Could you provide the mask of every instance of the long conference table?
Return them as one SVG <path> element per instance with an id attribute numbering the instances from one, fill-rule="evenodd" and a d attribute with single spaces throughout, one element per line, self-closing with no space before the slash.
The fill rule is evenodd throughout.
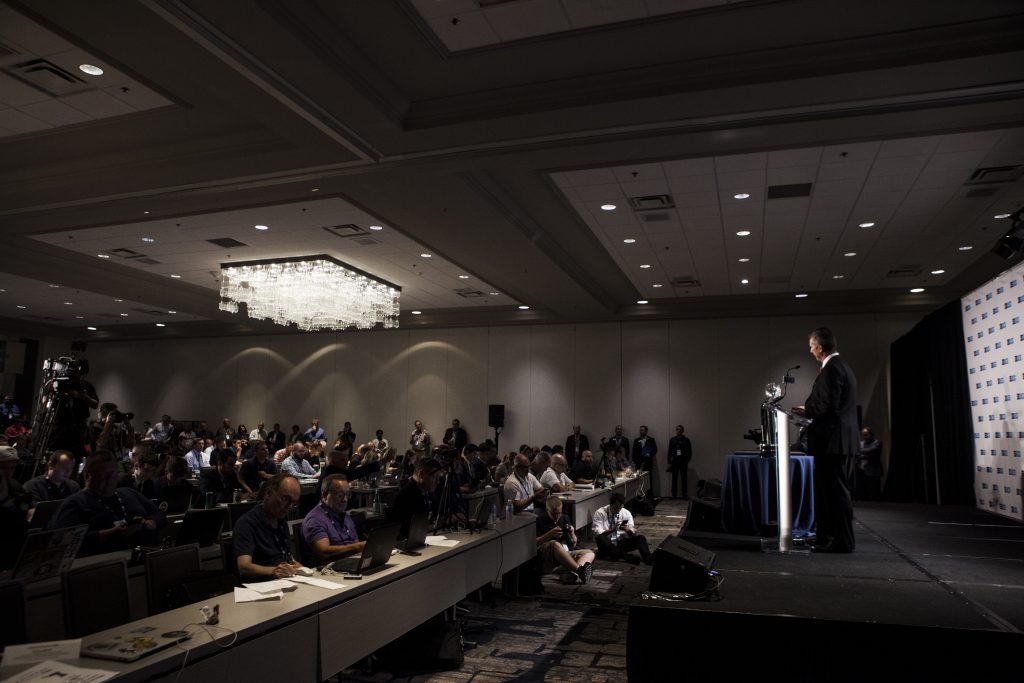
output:
<path id="1" fill-rule="evenodd" d="M 83 638 L 83 650 L 88 644 L 150 626 L 158 632 L 186 629 L 194 634 L 191 639 L 131 663 L 83 657 L 67 662 L 80 667 L 118 671 L 117 681 L 166 681 L 255 680 L 320 681 L 330 677 L 463 599 L 467 595 L 536 556 L 536 516 L 522 512 L 508 520 L 499 520 L 495 529 L 473 532 L 447 532 L 447 538 L 460 541 L 455 547 L 427 546 L 418 557 L 394 554 L 384 569 L 358 580 L 344 580 L 339 576 L 316 576 L 342 586 L 338 591 L 302 584 L 278 601 L 235 603 L 231 594 L 142 619 Z M 198 627 L 200 605 L 214 603 L 220 606 L 219 627 Z"/>
<path id="2" fill-rule="evenodd" d="M 592 490 L 575 490 L 568 492 L 556 494 L 563 502 L 563 514 L 567 515 L 576 530 L 584 529 L 592 523 L 593 515 L 600 508 L 609 504 L 611 494 L 615 492 L 621 493 L 627 501 L 632 501 L 640 492 L 650 489 L 650 472 L 641 472 L 637 476 L 617 479 L 612 485 L 605 488 L 596 488 Z"/>

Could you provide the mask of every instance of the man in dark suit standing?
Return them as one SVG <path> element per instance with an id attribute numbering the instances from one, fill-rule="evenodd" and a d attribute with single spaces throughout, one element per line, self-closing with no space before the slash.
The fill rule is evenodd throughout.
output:
<path id="1" fill-rule="evenodd" d="M 573 428 L 573 434 L 567 437 L 564 450 L 564 454 L 571 468 L 576 462 L 582 458 L 582 453 L 587 450 L 590 450 L 589 440 L 587 436 L 581 433 L 581 426 L 576 424 Z"/>
<path id="2" fill-rule="evenodd" d="M 446 430 L 443 438 L 443 442 L 458 453 L 461 454 L 462 450 L 468 443 L 468 436 L 466 430 L 461 428 L 459 419 L 453 419 L 451 427 Z"/>
<path id="3" fill-rule="evenodd" d="M 632 459 L 635 465 L 641 471 L 653 471 L 655 458 L 657 451 L 657 445 L 655 439 L 648 435 L 648 429 L 646 425 L 641 425 L 639 429 L 639 437 L 634 440 L 632 450 Z"/>
<path id="4" fill-rule="evenodd" d="M 685 436 L 683 425 L 676 425 L 676 435 L 670 439 L 668 453 L 668 471 L 672 473 L 672 498 L 677 497 L 677 482 L 681 482 L 682 500 L 688 500 L 688 481 L 687 476 L 689 463 L 692 457 L 692 446 L 689 438 Z"/>
<path id="5" fill-rule="evenodd" d="M 858 453 L 859 443 L 857 412 L 857 383 L 853 371 L 838 354 L 836 340 L 830 329 L 821 327 L 809 334 L 809 347 L 811 355 L 821 363 L 821 368 L 804 406 L 795 407 L 793 412 L 812 419 L 808 432 L 808 448 L 814 459 L 814 480 L 816 527 L 815 551 L 847 553 L 852 552 L 855 544 L 852 523 L 853 513 L 849 477 L 849 464 Z"/>

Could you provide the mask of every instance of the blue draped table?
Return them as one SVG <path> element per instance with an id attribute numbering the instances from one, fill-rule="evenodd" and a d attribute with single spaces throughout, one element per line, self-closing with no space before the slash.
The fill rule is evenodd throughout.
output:
<path id="1" fill-rule="evenodd" d="M 759 453 L 734 453 L 726 456 L 722 490 L 722 528 L 729 533 L 753 535 L 767 535 L 769 524 L 777 522 L 776 458 L 762 458 Z M 798 537 L 808 535 L 813 529 L 814 522 L 813 481 L 813 457 L 806 455 L 790 455 L 791 491 L 793 515 L 793 536 Z"/>

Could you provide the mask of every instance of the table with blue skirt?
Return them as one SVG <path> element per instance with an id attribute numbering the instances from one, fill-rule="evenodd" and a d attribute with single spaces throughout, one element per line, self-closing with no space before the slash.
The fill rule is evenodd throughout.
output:
<path id="1" fill-rule="evenodd" d="M 721 497 L 722 523 L 723 529 L 730 533 L 767 536 L 777 534 L 777 505 L 776 458 L 765 458 L 758 452 L 736 452 L 726 456 Z M 791 495 L 793 515 L 793 537 L 801 537 L 812 533 L 815 519 L 814 507 L 813 456 L 790 454 Z"/>

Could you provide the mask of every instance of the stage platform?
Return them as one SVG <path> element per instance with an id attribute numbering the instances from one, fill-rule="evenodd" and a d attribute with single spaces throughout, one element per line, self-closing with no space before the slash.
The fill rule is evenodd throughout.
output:
<path id="1" fill-rule="evenodd" d="M 851 554 L 804 554 L 784 555 L 761 553 L 758 538 L 683 531 L 682 538 L 716 553 L 714 568 L 723 575 L 718 602 L 672 602 L 638 599 L 631 604 L 629 618 L 628 668 L 630 681 L 681 680 L 680 676 L 708 675 L 717 680 L 734 680 L 771 671 L 801 680 L 909 677 L 915 680 L 925 673 L 947 678 L 955 668 L 972 664 L 983 667 L 989 656 L 997 660 L 1024 647 L 1024 525 L 969 508 L 890 504 L 858 504 L 855 513 L 856 552 Z M 669 639 L 678 647 L 664 648 L 665 633 L 676 634 Z"/>

